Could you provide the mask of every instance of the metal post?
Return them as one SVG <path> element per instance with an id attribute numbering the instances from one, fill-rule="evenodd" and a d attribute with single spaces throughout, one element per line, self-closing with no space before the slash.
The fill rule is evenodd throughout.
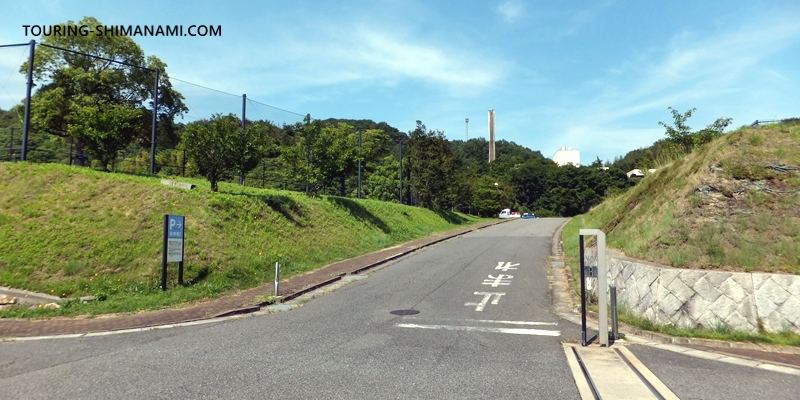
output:
<path id="1" fill-rule="evenodd" d="M 30 127 L 31 95 L 33 84 L 33 77 L 32 79 L 34 59 L 35 41 L 31 40 L 29 43 L 30 47 L 28 66 L 26 97 L 24 122 L 22 144 L 21 161 L 27 161 L 27 144 Z"/>
<path id="2" fill-rule="evenodd" d="M 607 292 L 608 288 L 607 281 L 607 270 L 605 252 L 606 241 L 605 240 L 605 233 L 598 229 L 579 229 L 579 235 L 592 235 L 596 236 L 597 248 L 597 283 L 598 305 L 598 338 L 601 346 L 609 346 L 608 329 L 608 297 Z M 583 253 L 581 252 L 581 263 L 583 263 Z M 581 271 L 582 279 L 585 272 Z M 581 244 L 581 251 L 583 251 L 583 247 Z"/>
<path id="3" fill-rule="evenodd" d="M 362 185 L 361 178 L 362 180 L 361 165 L 361 160 L 362 138 L 362 133 L 360 129 L 358 132 L 359 160 L 358 158 L 358 183 L 357 198 L 360 199 L 361 197 L 361 191 Z"/>
<path id="4" fill-rule="evenodd" d="M 158 106 L 159 84 L 159 76 L 160 72 L 157 68 L 155 71 L 155 78 L 153 102 L 153 115 L 152 122 L 151 145 L 150 170 L 151 175 L 155 174 L 155 163 L 156 141 L 157 114 Z"/>
<path id="5" fill-rule="evenodd" d="M 246 94 L 243 94 L 242 97 L 243 101 L 242 102 L 242 134 L 244 137 L 246 126 Z M 240 167 L 240 171 L 239 184 L 242 185 L 244 184 L 244 178 L 243 161 L 244 154 L 240 154 L 239 158 L 241 163 Z M 240 149 L 241 152 L 244 149 Z M 244 144 L 244 142 L 241 143 Z"/>
<path id="6" fill-rule="evenodd" d="M 182 164 L 182 172 L 181 176 L 185 176 L 186 158 L 186 150 L 184 147 L 183 151 Z"/>
<path id="7" fill-rule="evenodd" d="M 598 273 L 597 280 L 598 302 L 598 319 L 599 329 L 598 333 L 600 344 L 608 347 L 609 343 L 608 332 L 608 311 L 607 290 L 608 286 L 607 279 L 607 272 L 605 250 L 605 234 L 598 230 L 597 235 Z"/>
<path id="8" fill-rule="evenodd" d="M 73 151 L 74 137 L 70 137 L 70 160 L 69 165 L 73 165 Z"/>
<path id="9" fill-rule="evenodd" d="M 161 283 L 162 291 L 166 291 L 167 277 L 167 255 L 169 222 L 169 215 L 165 213 L 164 218 L 163 226 L 164 224 L 163 235 L 162 260 Z"/>
<path id="10" fill-rule="evenodd" d="M 403 172 L 402 163 L 403 155 L 402 157 L 403 142 L 401 141 L 399 142 L 400 148 L 400 158 L 399 156 L 400 164 L 400 171 L 399 175 L 400 179 L 400 196 L 399 196 L 401 206 L 403 203 Z"/>
<path id="11" fill-rule="evenodd" d="M 9 152 L 9 161 L 13 161 L 13 137 L 14 129 L 16 128 L 11 127 L 10 130 Z"/>
<path id="12" fill-rule="evenodd" d="M 586 300 L 585 279 L 584 244 L 584 235 L 579 235 L 579 257 L 580 259 L 579 264 L 580 268 L 579 272 L 580 276 L 581 302 L 581 336 L 582 346 L 587 346 L 586 309 Z"/>
<path id="13" fill-rule="evenodd" d="M 617 293 L 616 286 L 612 285 L 610 288 L 610 300 L 611 312 L 612 330 L 611 339 L 615 341 L 618 339 L 618 320 L 617 297 Z"/>
<path id="14" fill-rule="evenodd" d="M 274 295 L 277 297 L 279 294 L 279 289 L 280 269 L 280 263 L 276 261 L 275 266 L 275 274 L 274 291 Z"/>

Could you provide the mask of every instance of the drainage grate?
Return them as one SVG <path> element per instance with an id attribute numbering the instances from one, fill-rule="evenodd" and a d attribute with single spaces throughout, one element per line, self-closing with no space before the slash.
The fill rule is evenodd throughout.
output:
<path id="1" fill-rule="evenodd" d="M 419 311 L 415 310 L 394 310 L 396 311 L 391 311 L 390 314 L 397 315 L 414 315 L 419 313 Z"/>

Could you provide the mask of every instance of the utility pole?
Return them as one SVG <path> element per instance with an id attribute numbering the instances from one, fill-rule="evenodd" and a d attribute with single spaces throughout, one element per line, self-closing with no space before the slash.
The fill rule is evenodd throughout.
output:
<path id="1" fill-rule="evenodd" d="M 362 178 L 361 166 L 362 142 L 362 133 L 360 129 L 358 132 L 359 160 L 358 158 L 358 183 L 357 198 L 359 199 L 361 198 Z"/>

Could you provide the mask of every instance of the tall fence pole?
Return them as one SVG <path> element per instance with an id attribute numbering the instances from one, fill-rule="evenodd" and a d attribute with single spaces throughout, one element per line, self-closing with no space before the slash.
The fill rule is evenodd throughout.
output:
<path id="1" fill-rule="evenodd" d="M 362 181 L 361 160 L 362 138 L 362 133 L 360 129 L 358 132 L 359 160 L 358 158 L 358 183 L 357 198 L 360 199 L 361 197 Z"/>
<path id="2" fill-rule="evenodd" d="M 153 107 L 152 129 L 151 140 L 150 174 L 152 175 L 155 174 L 155 163 L 156 141 L 157 114 L 158 106 L 159 84 L 159 71 L 157 68 L 155 71 L 155 82 L 154 86 Z"/>
<path id="3" fill-rule="evenodd" d="M 33 84 L 33 76 L 32 78 L 34 61 L 35 41 L 31 40 L 29 43 L 30 47 L 29 59 L 28 64 L 27 83 L 26 96 L 25 111 L 23 133 L 21 158 L 22 162 L 27 160 L 27 144 L 30 126 L 31 96 Z"/>
<path id="4" fill-rule="evenodd" d="M 403 172 L 402 163 L 403 155 L 402 157 L 403 142 L 401 141 L 399 142 L 400 148 L 400 152 L 399 150 L 400 155 L 399 158 L 400 162 L 399 166 L 400 166 L 399 174 L 400 182 L 400 193 L 399 197 L 401 206 L 403 203 Z"/>
<path id="5" fill-rule="evenodd" d="M 244 138 L 246 126 L 246 98 L 247 98 L 246 94 L 242 94 L 242 135 Z M 243 162 L 241 159 L 245 155 L 240 153 L 240 169 L 239 184 L 242 185 L 244 184 L 244 175 Z M 240 149 L 241 152 L 244 149 Z"/>

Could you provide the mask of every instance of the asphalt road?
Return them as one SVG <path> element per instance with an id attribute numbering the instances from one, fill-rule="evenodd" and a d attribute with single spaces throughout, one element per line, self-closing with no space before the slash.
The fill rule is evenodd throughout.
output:
<path id="1" fill-rule="evenodd" d="M 550 313 L 546 265 L 552 233 L 564 220 L 536 219 L 509 222 L 447 241 L 394 263 L 290 311 L 206 325 L 96 337 L 0 343 L 0 399 L 71 398 L 469 398 L 528 398 L 575 399 L 578 394 L 560 342 L 579 339 L 579 327 Z M 401 310 L 419 311 L 413 315 L 395 315 L 390 312 Z"/>
<path id="2" fill-rule="evenodd" d="M 800 399 L 800 376 L 787 374 L 723 362 L 714 361 L 685 355 L 642 345 L 629 345 L 628 349 L 640 360 L 666 385 L 681 399 L 735 400 L 766 399 Z"/>

